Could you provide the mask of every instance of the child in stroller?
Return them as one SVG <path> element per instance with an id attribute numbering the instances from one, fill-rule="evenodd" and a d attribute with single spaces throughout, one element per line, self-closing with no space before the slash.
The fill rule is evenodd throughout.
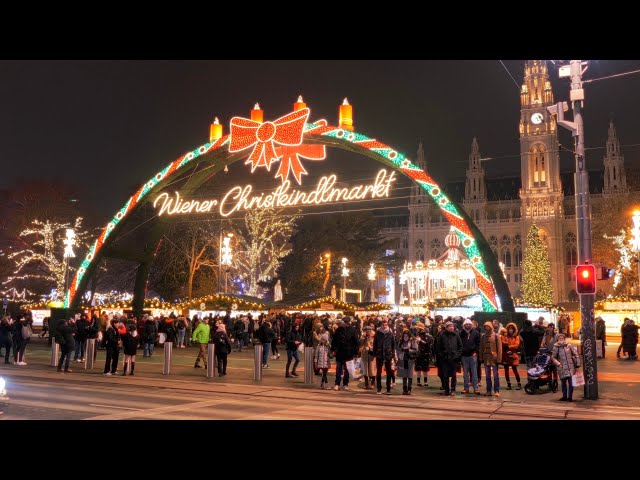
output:
<path id="1" fill-rule="evenodd" d="M 527 383 L 524 387 L 525 392 L 528 394 L 532 394 L 542 386 L 545 385 L 549 385 L 550 391 L 556 393 L 558 385 L 557 376 L 555 373 L 555 368 L 551 362 L 551 356 L 545 347 L 541 347 L 533 362 L 533 366 L 527 370 Z"/>

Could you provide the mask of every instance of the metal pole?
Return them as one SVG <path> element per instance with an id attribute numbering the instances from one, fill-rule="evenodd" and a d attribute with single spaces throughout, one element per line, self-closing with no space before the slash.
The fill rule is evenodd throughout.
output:
<path id="1" fill-rule="evenodd" d="M 304 383 L 308 385 L 313 384 L 314 374 L 314 348 L 311 346 L 305 346 L 304 351 L 305 366 L 304 375 Z"/>
<path id="2" fill-rule="evenodd" d="M 166 375 L 170 374 L 171 361 L 172 357 L 172 352 L 173 342 L 169 342 L 165 341 L 164 344 L 164 357 L 163 374 Z"/>
<path id="3" fill-rule="evenodd" d="M 96 339 L 87 339 L 86 349 L 85 356 L 85 369 L 93 369 L 94 363 L 94 354 L 96 346 Z"/>
<path id="4" fill-rule="evenodd" d="M 219 247 L 219 262 L 218 283 L 218 287 L 217 292 L 221 292 L 221 283 L 222 263 L 221 253 L 222 243 L 222 231 L 220 232 Z"/>
<path id="5" fill-rule="evenodd" d="M 590 197 L 585 155 L 584 138 L 584 127 L 582 109 L 583 105 L 584 93 L 582 86 L 582 60 L 570 60 L 571 88 L 570 97 L 573 108 L 573 119 L 576 126 L 575 135 L 575 150 L 576 172 L 574 177 L 575 181 L 575 197 L 578 245 L 578 257 L 580 265 L 588 262 L 592 263 L 592 251 Z M 584 358 L 584 373 L 585 377 L 584 398 L 594 400 L 598 398 L 597 365 L 595 342 L 594 313 L 594 294 L 580 294 L 580 307 L 582 323 L 582 350 Z"/>
<path id="6" fill-rule="evenodd" d="M 255 344 L 254 347 L 254 381 L 262 381 L 262 367 L 263 345 L 261 344 Z"/>
<path id="7" fill-rule="evenodd" d="M 58 365 L 59 358 L 60 352 L 60 345 L 54 340 L 52 343 L 51 353 L 50 366 L 55 367 L 59 366 Z"/>
<path id="8" fill-rule="evenodd" d="M 208 343 L 207 350 L 207 367 L 208 365 L 206 376 L 208 378 L 214 378 L 215 374 L 215 343 Z"/>

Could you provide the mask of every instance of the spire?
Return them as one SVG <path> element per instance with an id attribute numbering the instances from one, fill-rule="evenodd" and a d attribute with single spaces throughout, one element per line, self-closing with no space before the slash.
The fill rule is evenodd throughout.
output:
<path id="1" fill-rule="evenodd" d="M 521 90 L 521 106 L 524 108 L 532 108 L 553 105 L 553 95 L 549 78 L 546 62 L 542 60 L 527 60 L 525 65 L 523 82 Z"/>
<path id="2" fill-rule="evenodd" d="M 466 172 L 465 199 L 466 202 L 473 201 L 473 202 L 482 201 L 486 201 L 486 190 L 484 178 L 485 174 L 481 164 L 481 156 L 479 150 L 479 145 L 476 137 L 473 137 L 471 148 L 471 152 L 469 156 L 469 167 Z"/>
<path id="3" fill-rule="evenodd" d="M 606 144 L 606 154 L 603 159 L 604 167 L 604 186 L 603 193 L 607 194 L 616 193 L 622 193 L 627 191 L 626 176 L 624 165 L 624 158 L 621 151 L 620 141 L 617 137 L 617 132 L 613 120 L 610 120 L 608 132 L 608 138 Z"/>
<path id="4" fill-rule="evenodd" d="M 476 137 L 474 135 L 472 142 L 471 148 L 471 152 L 469 156 L 469 170 L 476 170 L 481 169 L 480 159 L 479 146 L 478 142 Z"/>

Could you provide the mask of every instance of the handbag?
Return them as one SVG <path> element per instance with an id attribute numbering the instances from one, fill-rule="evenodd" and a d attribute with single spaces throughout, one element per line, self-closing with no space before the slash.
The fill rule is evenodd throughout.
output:
<path id="1" fill-rule="evenodd" d="M 576 387 L 585 385 L 585 381 L 583 372 L 579 371 L 575 371 L 577 372 L 573 375 L 572 376 L 572 383 L 573 387 Z"/>
<path id="2" fill-rule="evenodd" d="M 163 333 L 159 333 L 159 338 L 158 343 L 160 344 L 164 344 L 166 340 L 166 334 L 162 332 Z"/>
<path id="3" fill-rule="evenodd" d="M 300 343 L 297 348 L 298 352 L 303 353 L 304 351 L 304 343 Z"/>
<path id="4" fill-rule="evenodd" d="M 23 338 L 26 339 L 30 338 L 32 334 L 32 331 L 28 324 L 21 327 L 21 333 Z"/>

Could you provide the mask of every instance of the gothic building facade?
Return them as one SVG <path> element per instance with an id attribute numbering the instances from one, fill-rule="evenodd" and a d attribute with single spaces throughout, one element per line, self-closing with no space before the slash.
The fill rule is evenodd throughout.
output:
<path id="1" fill-rule="evenodd" d="M 524 79 L 520 94 L 521 108 L 519 121 L 521 172 L 520 177 L 486 179 L 478 141 L 475 137 L 472 142 L 465 182 L 446 184 L 444 189 L 450 197 L 459 203 L 479 227 L 499 261 L 504 265 L 505 277 L 514 296 L 519 295 L 522 281 L 522 261 L 528 230 L 533 222 L 539 227 L 543 241 L 547 247 L 550 260 L 554 303 L 575 299 L 575 266 L 578 260 L 573 178 L 573 173 L 560 174 L 558 131 L 555 119 L 546 109 L 555 103 L 545 61 L 533 60 L 526 63 Z M 445 250 L 444 240 L 451 226 L 423 190 L 414 184 L 410 193 L 408 226 L 385 228 L 381 232 L 385 237 L 394 241 L 399 253 L 411 262 L 438 258 Z M 592 209 L 597 208 L 611 196 L 628 193 L 623 157 L 615 128 L 611 121 L 604 159 L 604 175 L 590 173 L 590 185 Z M 429 169 L 421 142 L 417 152 L 416 163 L 422 168 Z M 598 288 L 608 292 L 611 288 L 611 281 L 599 282 Z"/>

